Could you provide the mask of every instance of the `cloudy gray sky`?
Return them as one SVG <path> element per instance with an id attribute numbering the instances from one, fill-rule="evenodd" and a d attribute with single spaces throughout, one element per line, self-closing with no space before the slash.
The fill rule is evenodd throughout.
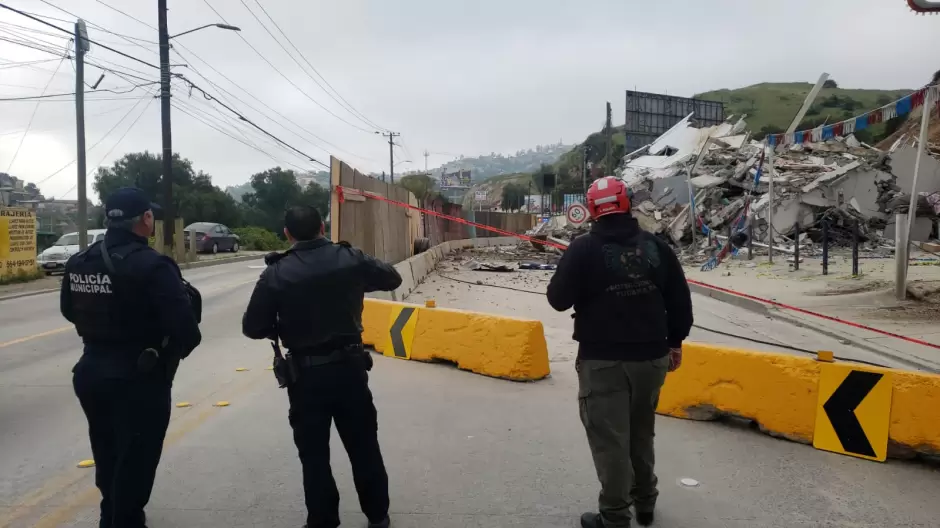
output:
<path id="1" fill-rule="evenodd" d="M 615 123 L 623 123 L 624 90 L 629 88 L 687 96 L 711 89 L 740 87 L 764 81 L 813 81 L 825 70 L 845 88 L 913 88 L 923 85 L 939 67 L 934 50 L 940 49 L 940 16 L 916 16 L 902 0 L 711 0 L 596 0 L 580 2 L 553 0 L 341 0 L 170 0 L 170 34 L 224 20 L 243 29 L 239 34 L 212 28 L 175 39 L 174 69 L 287 142 L 324 163 L 332 153 L 364 171 L 388 170 L 388 146 L 371 125 L 337 102 L 341 97 L 370 122 L 402 134 L 395 161 L 413 160 L 395 169 L 424 168 L 423 150 L 431 151 L 431 167 L 463 154 L 504 153 L 560 140 L 573 144 L 601 126 L 606 101 L 613 103 Z M 279 147 L 244 126 L 228 121 L 224 110 L 178 83 L 174 90 L 173 147 L 221 186 L 245 182 L 251 174 L 277 164 L 315 170 L 323 168 Z M 0 102 L 0 170 L 38 183 L 45 194 L 75 198 L 75 165 L 51 176 L 75 158 L 74 103 L 63 97 L 61 102 Z M 121 95 L 105 92 L 87 94 L 87 142 L 89 171 L 132 151 L 161 149 L 159 101 L 147 97 L 148 86 Z M 89 21 L 89 37 L 151 63 L 158 62 L 155 30 L 107 7 L 106 3 L 153 27 L 157 25 L 156 0 L 0 0 L 15 8 L 63 20 L 73 20 L 56 5 Z M 73 65 L 47 53 L 0 41 L 0 99 L 41 94 L 73 92 Z M 100 87 L 121 91 L 158 78 L 157 70 L 94 46 L 87 61 L 142 78 L 137 79 L 108 72 Z M 0 39 L 40 39 L 61 47 L 67 43 L 54 30 L 0 9 Z M 258 6 L 262 6 L 338 95 L 331 98 L 272 39 L 246 6 L 278 37 L 282 36 Z M 184 110 L 275 157 L 276 161 L 184 114 Z M 87 81 L 94 82 L 102 70 L 88 65 Z M 12 67 L 14 62 L 52 59 L 42 63 Z M 14 157 L 34 110 L 31 129 Z M 10 24 L 48 31 L 48 35 L 24 30 Z M 135 45 L 100 28 L 135 39 Z M 72 27 L 68 22 L 49 20 L 60 27 Z"/>

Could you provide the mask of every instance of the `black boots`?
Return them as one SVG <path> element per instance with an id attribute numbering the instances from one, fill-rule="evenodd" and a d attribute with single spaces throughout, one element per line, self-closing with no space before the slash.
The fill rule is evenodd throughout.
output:
<path id="1" fill-rule="evenodd" d="M 584 513 L 581 517 L 581 528 L 605 528 L 601 515 L 598 513 L 592 513 Z"/>
<path id="2" fill-rule="evenodd" d="M 584 513 L 581 517 L 581 528 L 605 528 L 601 515 L 597 513 Z M 636 512 L 635 521 L 641 526 L 649 526 L 653 524 L 654 520 L 654 512 Z"/>
<path id="3" fill-rule="evenodd" d="M 390 526 L 390 518 L 386 516 L 383 520 L 377 523 L 373 523 L 371 521 L 368 527 L 369 528 L 389 528 Z"/>

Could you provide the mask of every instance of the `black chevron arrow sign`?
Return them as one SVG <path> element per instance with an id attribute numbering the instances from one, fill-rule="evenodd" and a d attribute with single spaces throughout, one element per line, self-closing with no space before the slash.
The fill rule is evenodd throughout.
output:
<path id="1" fill-rule="evenodd" d="M 884 376 L 880 373 L 852 370 L 823 406 L 826 414 L 845 452 L 868 457 L 877 457 L 869 439 L 855 414 L 856 409 Z"/>
<path id="2" fill-rule="evenodd" d="M 402 332 L 415 310 L 413 307 L 404 307 L 401 311 L 390 328 L 390 335 L 393 351 L 395 356 L 405 358 L 408 354 L 402 336 Z"/>

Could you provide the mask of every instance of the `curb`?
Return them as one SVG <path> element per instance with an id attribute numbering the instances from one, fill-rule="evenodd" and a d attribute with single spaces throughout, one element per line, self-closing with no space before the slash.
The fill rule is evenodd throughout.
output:
<path id="1" fill-rule="evenodd" d="M 894 352 L 888 352 L 882 347 L 878 347 L 869 343 L 865 340 L 832 329 L 826 326 L 812 323 L 802 318 L 786 315 L 780 310 L 754 300 L 736 296 L 732 294 L 689 283 L 690 291 L 713 299 L 722 302 L 791 324 L 798 327 L 808 329 L 831 338 L 846 342 L 872 353 L 894 360 L 919 370 L 935 373 L 940 373 L 940 366 L 931 363 Z"/>
<path id="2" fill-rule="evenodd" d="M 179 265 L 181 270 L 197 269 L 207 267 L 224 264 L 228 264 L 263 259 L 265 255 L 263 254 L 256 255 L 246 255 L 221 259 L 217 259 L 207 260 L 190 263 L 184 263 Z"/>
<path id="3" fill-rule="evenodd" d="M 26 297 L 55 292 L 59 292 L 59 288 L 51 289 L 36 290 L 17 293 L 4 296 L 0 296 L 0 302 Z"/>
<path id="4" fill-rule="evenodd" d="M 216 259 L 203 261 L 192 263 L 186 263 L 179 265 L 181 270 L 197 269 L 219 265 L 250 261 L 254 260 L 263 259 L 265 255 L 261 254 L 259 255 L 247 255 L 222 259 Z M 54 288 L 50 289 L 46 289 L 29 291 L 12 294 L 4 296 L 0 296 L 0 302 L 50 293 L 58 292 L 60 288 Z"/>

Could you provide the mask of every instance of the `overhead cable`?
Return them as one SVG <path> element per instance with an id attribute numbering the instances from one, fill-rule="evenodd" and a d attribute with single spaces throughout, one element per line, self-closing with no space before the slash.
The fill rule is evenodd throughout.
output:
<path id="1" fill-rule="evenodd" d="M 98 164 L 97 164 L 87 173 L 86 178 L 89 177 L 97 170 L 124 139 L 130 131 L 134 128 L 137 123 L 146 112 L 154 98 L 152 96 L 141 112 L 124 132 L 114 145 L 104 154 Z M 61 196 L 66 196 L 74 190 L 77 186 L 77 181 L 76 184 Z"/>
<path id="2" fill-rule="evenodd" d="M 91 151 L 112 134 L 115 129 L 128 118 L 139 105 L 143 101 L 148 99 L 152 101 L 153 97 L 153 93 L 148 93 L 148 95 L 139 99 L 135 104 L 131 106 L 125 114 L 96 142 L 86 149 L 87 151 Z M 64 170 L 75 163 L 78 160 L 73 160 L 61 168 L 45 177 L 36 183 L 37 186 L 44 183 Z"/>
<path id="3" fill-rule="evenodd" d="M 303 156 L 308 160 L 328 168 L 330 166 L 322 162 L 287 143 L 281 139 L 260 126 L 229 105 L 223 102 L 181 74 L 175 74 L 174 77 L 182 79 L 193 89 L 198 91 L 208 100 L 214 101 L 243 121 L 249 124 L 281 144 Z M 155 69 L 160 69 L 159 67 L 139 58 L 101 44 L 90 38 L 87 40 L 93 44 Z M 66 30 L 48 22 L 2 3 L 0 3 L 0 8 L 6 9 L 36 21 L 65 33 L 71 33 Z"/>
<path id="4" fill-rule="evenodd" d="M 24 142 L 28 135 L 35 117 L 42 102 L 41 98 L 36 103 L 27 125 L 26 130 L 23 134 L 17 147 L 14 152 L 7 169 L 7 173 L 10 173 L 12 168 Z M 55 76 L 54 73 L 49 79 L 43 89 L 43 95 L 47 91 Z M 63 56 L 56 68 L 57 73 L 62 64 L 66 60 Z"/>
<path id="5" fill-rule="evenodd" d="M 374 134 L 375 131 L 366 129 L 352 123 L 341 117 L 312 97 L 279 69 L 263 54 L 256 48 L 238 31 L 237 36 L 260 58 L 302 95 L 335 118 L 353 128 L 369 134 Z M 222 21 L 228 24 L 228 22 L 211 4 L 208 0 L 202 0 Z M 253 16 L 257 17 L 252 13 Z M 262 24 L 263 27 L 267 28 Z"/>
<path id="6" fill-rule="evenodd" d="M 335 96 L 305 69 L 304 67 L 282 43 L 276 37 L 248 6 L 245 0 L 239 0 L 245 8 L 259 24 L 278 45 L 293 61 L 307 77 L 311 79 L 321 90 L 344 109 L 368 126 L 376 129 L 385 130 L 368 119 L 352 107 L 322 76 L 303 54 L 293 43 L 259 1 L 255 0 L 256 3 L 268 19 L 274 26 L 282 36 L 301 57 L 310 69 L 312 69 L 316 75 L 336 93 Z"/>

